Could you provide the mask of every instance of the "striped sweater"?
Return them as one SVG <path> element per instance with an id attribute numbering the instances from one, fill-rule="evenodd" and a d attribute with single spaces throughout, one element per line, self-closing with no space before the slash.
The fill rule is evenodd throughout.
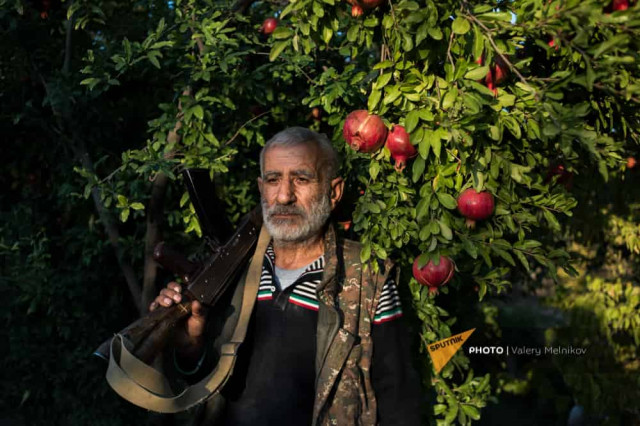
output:
<path id="1" fill-rule="evenodd" d="M 294 283 L 283 291 L 279 289 L 274 278 L 275 254 L 271 245 L 266 251 L 256 305 L 245 341 L 240 349 L 234 373 L 222 392 L 228 402 L 222 425 L 232 426 L 276 425 L 280 426 L 311 425 L 315 392 L 315 376 L 314 363 L 316 352 L 316 333 L 318 302 L 316 298 L 316 286 L 322 281 L 325 259 L 320 257 L 309 266 Z M 372 335 L 375 348 L 372 365 L 372 381 L 378 403 L 378 417 L 381 425 L 418 425 L 419 410 L 407 407 L 407 401 L 415 401 L 419 388 L 418 377 L 410 367 L 409 350 L 402 323 L 394 320 L 402 316 L 402 309 L 396 284 L 392 278 L 385 283 L 375 314 Z"/>

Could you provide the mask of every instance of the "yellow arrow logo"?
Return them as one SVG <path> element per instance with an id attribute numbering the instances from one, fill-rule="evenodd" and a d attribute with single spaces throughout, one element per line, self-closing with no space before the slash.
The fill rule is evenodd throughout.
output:
<path id="1" fill-rule="evenodd" d="M 469 337 L 476 329 L 472 329 L 428 345 L 428 351 L 431 357 L 436 373 L 439 373 L 442 369 L 462 346 Z"/>

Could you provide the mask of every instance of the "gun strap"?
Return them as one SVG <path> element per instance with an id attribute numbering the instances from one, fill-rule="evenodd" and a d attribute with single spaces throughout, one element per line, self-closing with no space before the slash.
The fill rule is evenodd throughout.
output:
<path id="1" fill-rule="evenodd" d="M 258 291 L 264 255 L 270 240 L 266 227 L 262 226 L 256 249 L 247 272 L 239 318 L 230 341 L 222 344 L 220 360 L 211 373 L 201 381 L 188 387 L 178 395 L 173 394 L 169 386 L 169 382 L 163 374 L 139 360 L 128 350 L 126 340 L 119 334 L 112 339 L 110 360 L 106 376 L 108 383 L 119 395 L 134 404 L 152 411 L 164 413 L 174 413 L 186 410 L 218 393 L 232 374 L 239 346 L 244 341 Z M 120 354 L 119 360 L 116 360 L 116 353 Z"/>

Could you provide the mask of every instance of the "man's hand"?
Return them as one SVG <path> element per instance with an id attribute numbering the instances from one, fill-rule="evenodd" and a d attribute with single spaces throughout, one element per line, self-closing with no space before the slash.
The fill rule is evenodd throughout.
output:
<path id="1" fill-rule="evenodd" d="M 203 338 L 206 322 L 206 309 L 199 301 L 195 300 L 191 302 L 192 313 L 186 321 L 184 329 L 177 329 L 175 337 L 175 345 L 180 357 L 184 359 L 188 364 L 191 361 L 196 362 L 202 353 L 203 345 Z M 181 290 L 181 286 L 175 282 L 170 282 L 160 293 L 150 305 L 149 310 L 154 311 L 158 306 L 169 307 L 182 301 Z"/>

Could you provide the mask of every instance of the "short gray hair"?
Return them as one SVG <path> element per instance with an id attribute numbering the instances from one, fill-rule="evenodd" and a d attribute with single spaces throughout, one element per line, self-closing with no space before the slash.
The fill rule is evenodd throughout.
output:
<path id="1" fill-rule="evenodd" d="M 339 157 L 326 135 L 318 133 L 309 129 L 301 127 L 291 127 L 279 132 L 266 142 L 260 153 L 260 174 L 263 175 L 264 169 L 264 154 L 270 148 L 276 146 L 290 147 L 310 143 L 315 144 L 320 150 L 323 157 L 320 162 L 321 172 L 324 178 L 329 182 L 338 176 L 339 166 Z"/>

